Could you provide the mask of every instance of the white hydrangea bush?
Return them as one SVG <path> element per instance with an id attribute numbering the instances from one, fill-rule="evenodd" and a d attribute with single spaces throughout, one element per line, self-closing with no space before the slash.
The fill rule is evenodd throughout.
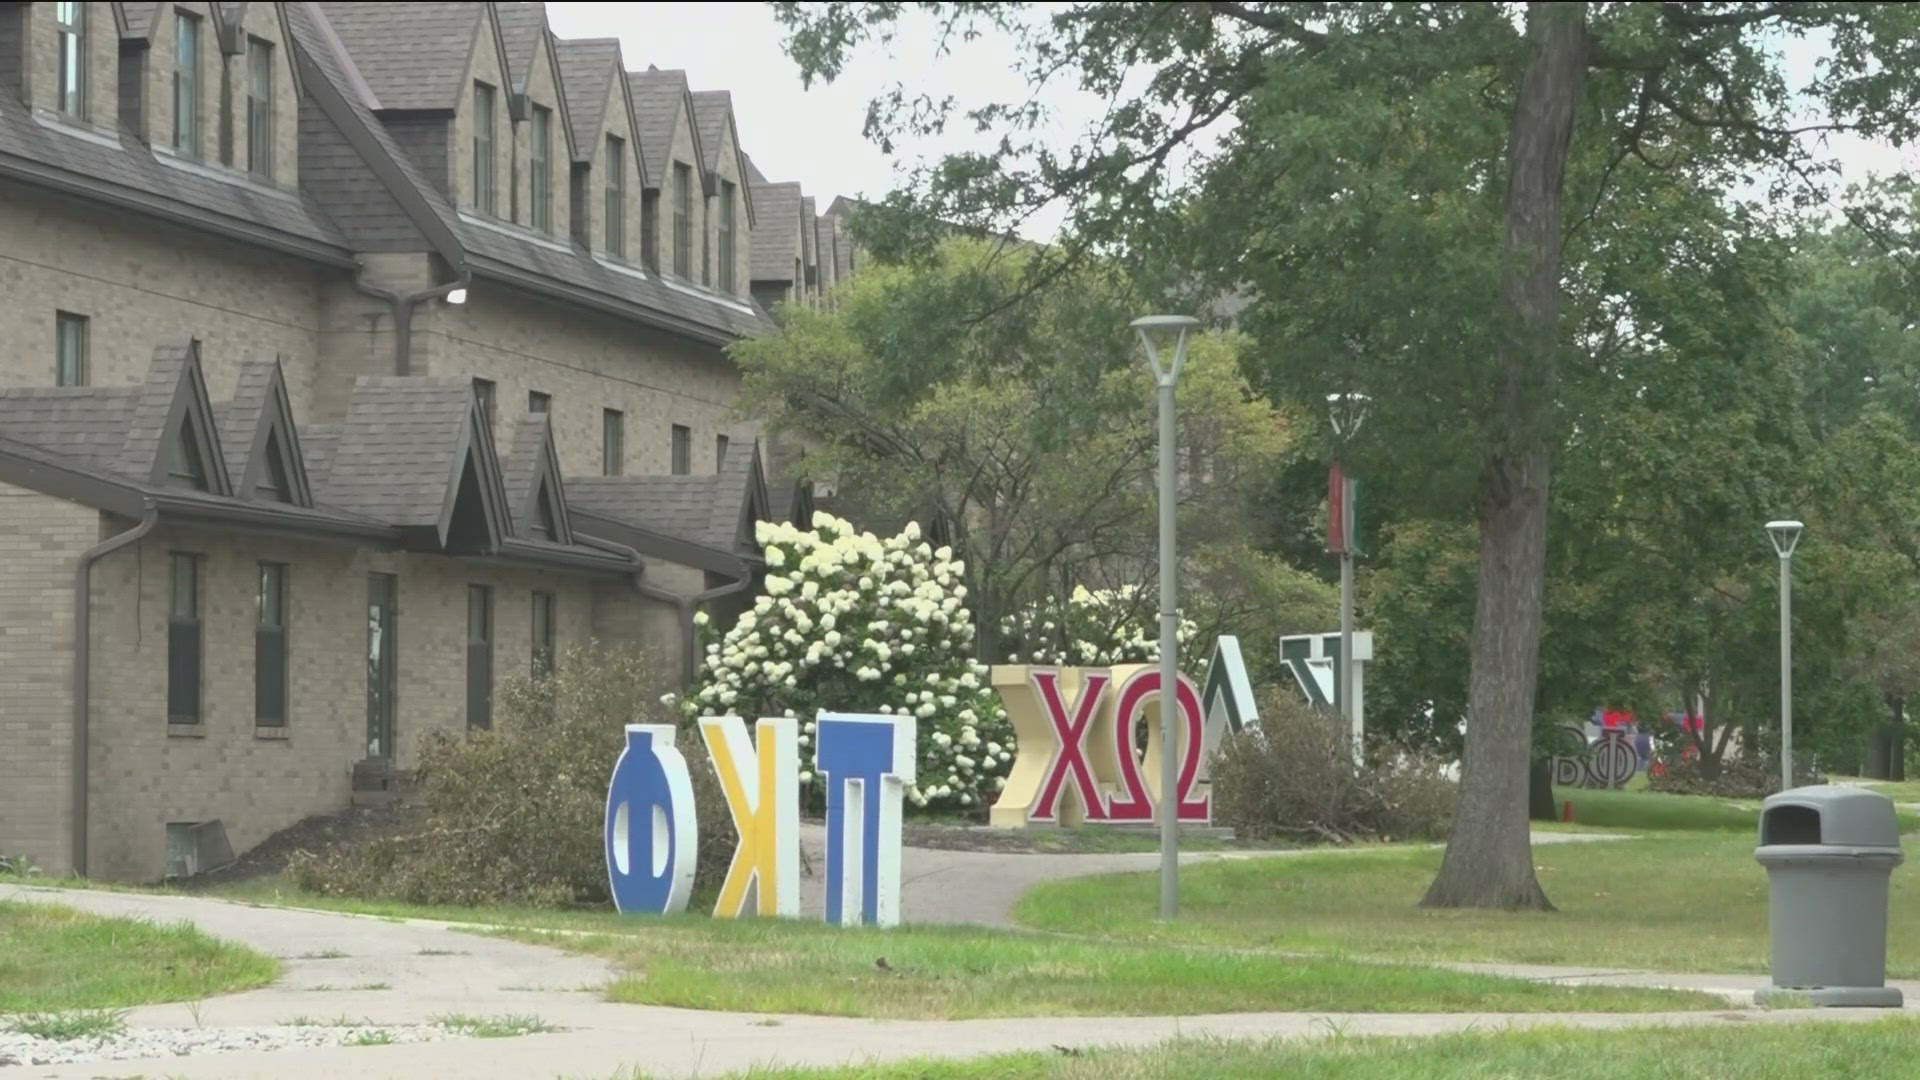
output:
<path id="1" fill-rule="evenodd" d="M 913 714 L 918 720 L 918 776 L 907 797 L 914 808 L 970 811 L 993 803 L 1017 751 L 1010 723 L 989 683 L 988 668 L 974 659 L 975 627 L 965 600 L 964 566 L 947 547 L 932 548 L 912 522 L 897 536 L 883 540 L 828 514 L 816 513 L 812 530 L 761 521 L 755 528 L 768 568 L 765 591 L 723 636 L 703 613 L 695 617 L 704 641 L 704 661 L 698 682 L 681 705 L 687 715 L 789 716 L 801 718 L 802 781 L 812 802 L 818 800 L 810 767 L 817 710 Z"/>
<path id="2" fill-rule="evenodd" d="M 1159 657 L 1159 635 L 1154 586 L 1092 590 L 1076 585 L 1064 604 L 1052 596 L 1030 604 L 1001 619 L 1001 648 L 1007 662 L 1062 666 L 1106 667 L 1118 664 L 1155 662 Z M 1178 623 L 1177 634 L 1181 658 L 1191 658 L 1189 646 L 1197 634 L 1197 624 L 1183 616 Z"/>

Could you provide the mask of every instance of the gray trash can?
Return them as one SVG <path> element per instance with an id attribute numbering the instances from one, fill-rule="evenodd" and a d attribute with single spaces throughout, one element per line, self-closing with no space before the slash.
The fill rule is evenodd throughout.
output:
<path id="1" fill-rule="evenodd" d="M 1885 985 L 1889 877 L 1892 869 L 1902 861 L 1896 812 L 1891 799 L 1863 788 L 1840 786 L 1808 786 L 1777 793 L 1763 802 L 1757 859 L 1769 873 L 1773 988 L 1759 993 L 1759 1001 L 1806 999 L 1823 1006 L 1902 1006 L 1902 991 Z"/>

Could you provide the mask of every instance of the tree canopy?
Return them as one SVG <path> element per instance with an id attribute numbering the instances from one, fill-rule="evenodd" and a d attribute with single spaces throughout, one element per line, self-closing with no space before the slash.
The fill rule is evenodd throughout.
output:
<path id="1" fill-rule="evenodd" d="M 1376 403 L 1357 453 L 1430 514 L 1471 522 L 1477 535 L 1461 805 L 1429 905 L 1548 907 L 1532 869 L 1525 798 L 1552 553 L 1564 544 L 1633 545 L 1657 530 L 1662 496 L 1702 531 L 1673 541 L 1673 558 L 1723 558 L 1739 515 L 1808 489 L 1766 487 L 1750 456 L 1793 454 L 1803 436 L 1771 340 L 1769 261 L 1786 230 L 1781 210 L 1822 200 L 1836 165 L 1815 135 L 1836 130 L 1903 144 L 1916 133 L 1920 8 L 1844 3 L 1069 3 L 1044 10 L 984 3 L 919 4 L 953 41 L 991 25 L 1021 42 L 1034 91 L 1027 100 L 984 104 L 962 119 L 1000 137 L 992 150 L 942 158 L 889 198 L 895 221 L 944 219 L 999 230 L 1052 202 L 1068 207 L 1062 241 L 1029 267 L 1029 284 L 1042 288 L 1090 252 L 1116 255 L 1163 295 L 1230 290 L 1249 299 L 1244 322 L 1267 363 L 1259 383 L 1282 401 L 1361 389 Z M 1590 455 L 1662 480 L 1634 510 L 1655 518 L 1589 538 L 1555 520 L 1554 476 Z M 790 50 L 809 76 L 832 77 L 852 50 L 884 40 L 909 5 L 776 4 L 791 30 Z M 1112 103 L 1098 127 L 1069 148 L 1050 144 L 1046 87 L 1065 82 Z M 881 141 L 953 122 L 953 109 L 900 92 L 873 105 L 868 128 Z M 1825 62 L 1800 86 L 1790 81 L 1779 45 L 1794 38 L 1822 43 Z M 1726 419 L 1683 418 L 1688 400 L 1718 413 L 1714 393 L 1734 387 L 1741 397 Z M 1655 439 L 1613 436 L 1624 412 Z M 1197 156 L 1190 176 L 1167 168 L 1183 152 Z M 1683 425 L 1690 452 L 1673 449 L 1674 427 Z M 1704 472 L 1723 482 L 1695 487 L 1684 479 Z"/>

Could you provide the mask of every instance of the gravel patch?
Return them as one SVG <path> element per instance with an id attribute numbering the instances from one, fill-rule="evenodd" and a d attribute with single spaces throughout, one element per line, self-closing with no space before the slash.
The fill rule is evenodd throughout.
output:
<path id="1" fill-rule="evenodd" d="M 398 1025 L 302 1026 L 278 1025 L 254 1027 L 196 1028 L 136 1028 L 105 1039 L 51 1040 L 0 1030 L 0 1066 L 41 1065 L 254 1051 L 419 1042 L 460 1037 L 439 1025 Z"/>

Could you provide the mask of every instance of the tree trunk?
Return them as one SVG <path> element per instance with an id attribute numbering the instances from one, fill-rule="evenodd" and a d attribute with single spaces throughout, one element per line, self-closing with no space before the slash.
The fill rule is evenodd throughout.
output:
<path id="1" fill-rule="evenodd" d="M 1527 34 L 1535 49 L 1518 90 L 1508 146 L 1500 310 L 1506 329 L 1501 347 L 1498 436 L 1481 475 L 1479 517 L 1481 538 L 1460 798 L 1440 872 L 1422 901 L 1422 906 L 1552 909 L 1534 871 L 1527 816 L 1532 724 L 1542 623 L 1550 465 L 1548 433 L 1559 333 L 1562 257 L 1562 210 L 1567 160 L 1586 75 L 1585 5 L 1533 2 L 1527 8 Z"/>
<path id="2" fill-rule="evenodd" d="M 1533 821 L 1557 821 L 1559 816 L 1554 794 L 1552 760 L 1542 758 L 1532 761 L 1529 772 L 1529 818 Z"/>

